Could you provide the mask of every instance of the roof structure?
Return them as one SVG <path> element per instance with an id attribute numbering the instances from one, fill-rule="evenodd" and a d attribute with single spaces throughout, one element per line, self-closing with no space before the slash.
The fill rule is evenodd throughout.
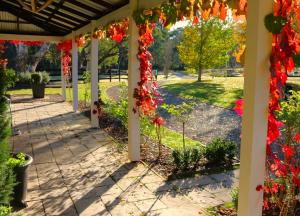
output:
<path id="1" fill-rule="evenodd" d="M 89 24 L 93 20 L 97 20 L 118 9 L 129 4 L 129 0 L 53 0 L 52 3 L 43 9 L 37 12 L 33 12 L 28 9 L 31 5 L 31 0 L 0 0 L 0 34 L 38 35 L 51 36 L 65 36 Z M 42 7 L 48 0 L 36 0 L 36 7 Z"/>

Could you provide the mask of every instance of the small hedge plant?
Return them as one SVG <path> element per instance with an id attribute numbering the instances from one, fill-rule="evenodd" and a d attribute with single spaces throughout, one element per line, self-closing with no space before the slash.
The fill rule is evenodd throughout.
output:
<path id="1" fill-rule="evenodd" d="M 0 216 L 10 216 L 11 214 L 11 209 L 13 209 L 9 206 L 0 205 Z"/>
<path id="2" fill-rule="evenodd" d="M 236 210 L 238 208 L 238 204 L 239 192 L 239 188 L 233 188 L 231 191 L 232 202 Z"/>
<path id="3" fill-rule="evenodd" d="M 172 151 L 173 162 L 178 170 L 182 170 L 195 169 L 198 164 L 200 160 L 203 155 L 203 150 L 199 148 L 195 147 L 192 148 L 178 149 Z"/>
<path id="4" fill-rule="evenodd" d="M 236 143 L 219 138 L 216 138 L 207 146 L 205 152 L 205 156 L 208 161 L 208 163 L 222 164 L 225 163 L 230 164 L 232 165 L 234 158 L 235 157 L 237 152 L 237 148 Z"/>
<path id="5" fill-rule="evenodd" d="M 46 72 L 35 72 L 31 74 L 31 83 L 34 84 L 45 84 L 49 82 L 50 81 L 50 77 L 48 73 Z"/>
<path id="6" fill-rule="evenodd" d="M 26 156 L 25 154 L 21 152 L 22 153 L 19 153 L 15 156 L 9 158 L 7 162 L 7 164 L 11 167 L 18 167 L 23 166 L 25 165 L 27 160 L 26 161 Z"/>

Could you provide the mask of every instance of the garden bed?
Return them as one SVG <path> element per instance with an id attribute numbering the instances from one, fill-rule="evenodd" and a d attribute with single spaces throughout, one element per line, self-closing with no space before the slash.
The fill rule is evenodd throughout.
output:
<path id="1" fill-rule="evenodd" d="M 237 210 L 234 208 L 232 203 L 226 203 L 223 205 L 207 209 L 207 215 L 210 216 L 237 216 Z M 271 208 L 267 210 L 263 210 L 262 216 L 278 216 L 279 214 L 279 210 L 275 208 Z M 293 215 L 289 215 L 292 216 L 299 216 L 300 214 L 300 203 L 298 200 L 297 206 L 295 210 Z"/>

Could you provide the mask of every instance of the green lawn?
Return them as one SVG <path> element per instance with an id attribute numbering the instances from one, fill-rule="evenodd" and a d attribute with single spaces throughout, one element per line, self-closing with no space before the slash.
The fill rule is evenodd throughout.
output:
<path id="1" fill-rule="evenodd" d="M 163 85 L 163 89 L 164 89 L 178 96 L 183 98 L 187 96 L 196 98 L 203 102 L 227 108 L 231 108 L 235 105 L 235 101 L 243 96 L 243 87 L 244 79 L 241 77 L 229 77 L 225 78 L 221 77 L 217 77 L 213 79 L 208 77 L 203 77 L 203 82 L 197 82 L 194 80 L 183 80 L 171 82 Z"/>
<path id="2" fill-rule="evenodd" d="M 106 89 L 108 89 L 108 88 L 118 84 L 120 82 L 101 82 L 100 84 L 99 82 L 99 87 L 102 92 L 106 93 Z M 8 94 L 14 95 L 17 94 L 32 94 L 32 90 L 30 89 L 15 89 L 17 90 L 12 90 L 8 91 Z M 78 95 L 79 101 L 84 101 L 85 97 L 85 85 L 83 84 L 78 84 Z M 61 94 L 61 88 L 46 88 L 45 90 L 45 94 Z M 67 88 L 66 91 L 67 97 L 67 101 L 72 101 L 72 88 Z M 87 87 L 87 98 L 89 102 L 90 94 L 90 89 L 91 88 Z M 106 96 L 106 94 L 103 95 Z"/>
<path id="3" fill-rule="evenodd" d="M 162 88 L 174 94 L 175 95 L 183 98 L 187 96 L 194 97 L 200 101 L 211 104 L 227 108 L 233 108 L 235 104 L 236 100 L 243 97 L 243 93 L 244 77 L 218 77 L 212 78 L 204 76 L 202 82 L 197 82 L 194 80 L 188 80 L 186 79 L 171 81 L 163 85 Z M 295 89 L 300 91 L 300 77 L 289 77 L 288 82 Z"/>

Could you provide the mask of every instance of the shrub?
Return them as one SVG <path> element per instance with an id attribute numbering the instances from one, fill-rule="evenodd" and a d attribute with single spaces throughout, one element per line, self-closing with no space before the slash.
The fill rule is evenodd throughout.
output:
<path id="1" fill-rule="evenodd" d="M 11 214 L 11 207 L 9 206 L 0 205 L 0 216 L 10 216 Z"/>
<path id="2" fill-rule="evenodd" d="M 40 84 L 44 83 L 45 84 L 49 82 L 50 81 L 50 77 L 48 73 L 46 72 L 33 72 L 35 73 L 31 73 L 31 83 L 36 84 Z"/>
<path id="3" fill-rule="evenodd" d="M 196 167 L 203 154 L 202 153 L 201 149 L 195 147 L 193 148 L 177 149 L 172 152 L 173 161 L 175 165 L 178 170 L 184 170 Z"/>
<path id="4" fill-rule="evenodd" d="M 13 157 L 10 157 L 7 162 L 7 163 L 9 166 L 15 168 L 13 167 L 17 167 L 22 166 L 26 164 L 26 155 L 23 153 L 21 152 L 19 153 Z"/>
<path id="5" fill-rule="evenodd" d="M 15 71 L 12 69 L 0 69 L 0 95 L 2 95 L 6 94 L 7 89 L 12 87 L 14 86 L 17 79 Z"/>
<path id="6" fill-rule="evenodd" d="M 21 72 L 18 76 L 18 83 L 23 84 L 30 84 L 31 82 L 31 73 L 29 72 Z"/>
<path id="7" fill-rule="evenodd" d="M 233 188 L 231 191 L 232 202 L 233 202 L 235 209 L 239 208 L 238 207 L 238 203 L 239 193 L 239 188 Z"/>
<path id="8" fill-rule="evenodd" d="M 11 131 L 10 116 L 8 113 L 8 106 L 7 99 L 4 97 L 0 95 L 0 203 L 3 204 L 7 204 L 11 201 L 11 197 L 15 183 L 15 178 L 12 167 L 8 166 L 7 162 L 10 154 L 9 142 L 8 141 Z"/>
<path id="9" fill-rule="evenodd" d="M 232 164 L 232 163 L 237 151 L 237 148 L 235 143 L 231 141 L 227 141 L 223 139 L 219 138 L 216 138 L 206 147 L 205 154 L 206 159 L 211 163 L 221 164 L 225 162 L 228 163 Z"/>

